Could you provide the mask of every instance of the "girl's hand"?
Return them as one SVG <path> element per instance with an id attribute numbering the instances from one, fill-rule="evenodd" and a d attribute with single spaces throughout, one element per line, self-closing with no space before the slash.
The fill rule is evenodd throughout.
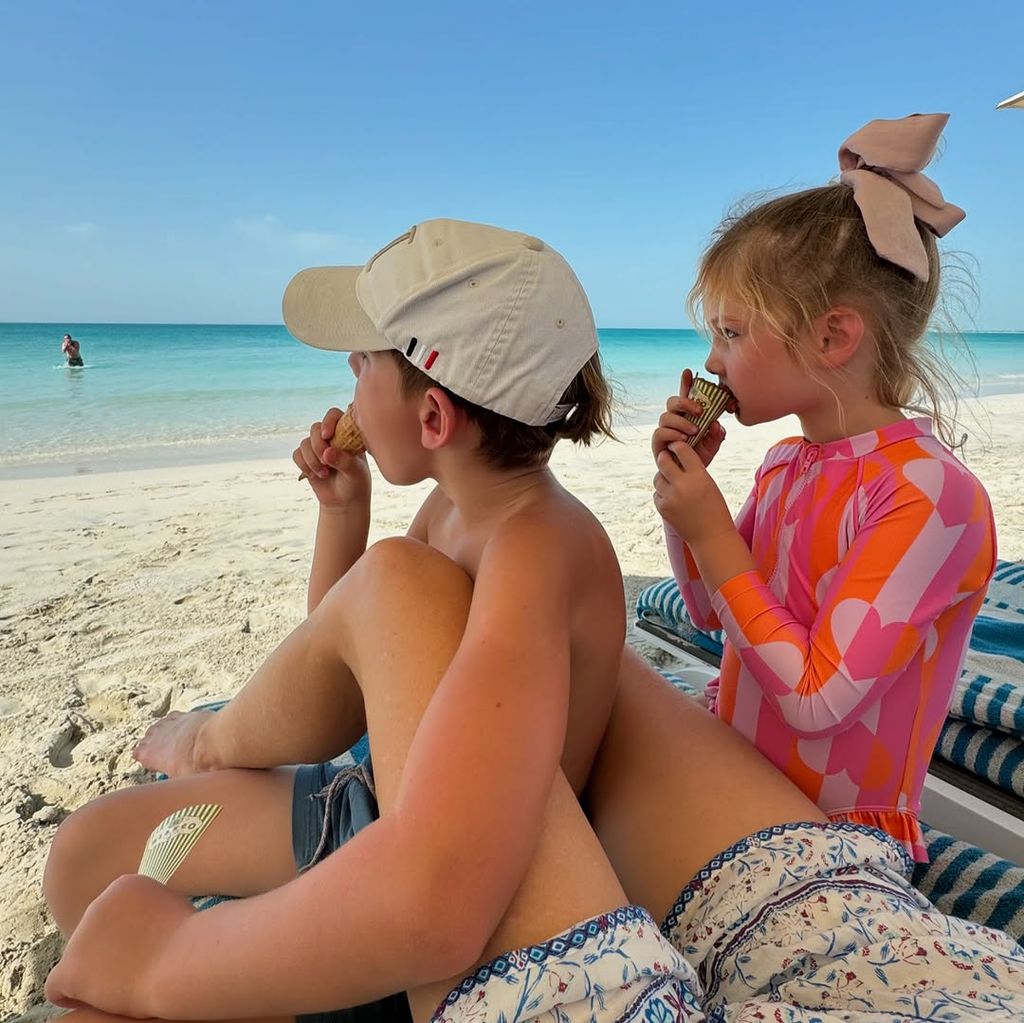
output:
<path id="1" fill-rule="evenodd" d="M 735 526 L 723 495 L 707 471 L 700 454 L 682 440 L 671 441 L 656 457 L 658 472 L 654 479 L 654 504 L 664 520 L 674 529 L 681 539 L 693 549 L 726 533 L 735 533 Z"/>
<path id="2" fill-rule="evenodd" d="M 697 431 L 696 425 L 688 420 L 685 415 L 699 416 L 703 410 L 700 404 L 685 397 L 689 392 L 693 379 L 693 372 L 687 368 L 681 375 L 679 394 L 670 397 L 666 403 L 666 412 L 662 414 L 652 437 L 652 449 L 656 464 L 660 454 L 675 442 L 684 442 Z M 710 464 L 724 441 L 726 433 L 720 422 L 716 421 L 695 449 L 705 467 Z"/>
<path id="3" fill-rule="evenodd" d="M 337 424 L 343 413 L 338 408 L 330 408 L 322 420 L 311 425 L 309 434 L 293 452 L 293 461 L 306 477 L 322 508 L 336 508 L 362 502 L 369 502 L 371 486 L 370 474 L 365 454 L 354 455 L 330 446 L 330 440 L 334 435 Z"/>
<path id="4" fill-rule="evenodd" d="M 173 970 L 173 963 L 162 962 L 177 932 L 196 912 L 187 898 L 172 892 L 156 880 L 136 874 L 128 874 L 116 879 L 91 903 L 69 941 L 62 958 L 50 973 L 45 986 L 45 995 L 50 1002 L 64 1008 L 90 1007 L 135 1018 L 145 1018 L 157 1014 L 160 1005 L 154 1005 L 155 977 L 165 969 Z"/>

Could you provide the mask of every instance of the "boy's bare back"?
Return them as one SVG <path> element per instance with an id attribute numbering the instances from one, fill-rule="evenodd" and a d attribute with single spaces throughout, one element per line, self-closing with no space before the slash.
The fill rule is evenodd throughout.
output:
<path id="1" fill-rule="evenodd" d="M 566 744 L 561 765 L 577 793 L 582 789 L 611 709 L 625 634 L 624 598 L 619 564 L 606 533 L 589 509 L 562 487 L 546 467 L 526 472 L 478 508 L 469 522 L 440 487 L 430 494 L 412 523 L 408 535 L 431 546 L 458 564 L 474 582 L 473 615 L 483 622 L 502 614 L 502 602 L 510 599 L 526 608 L 527 630 L 508 637 L 515 645 L 538 645 L 567 635 L 570 654 Z M 510 622 L 496 623 L 498 630 L 508 636 Z M 557 685 L 556 664 L 552 664 L 552 683 Z"/>

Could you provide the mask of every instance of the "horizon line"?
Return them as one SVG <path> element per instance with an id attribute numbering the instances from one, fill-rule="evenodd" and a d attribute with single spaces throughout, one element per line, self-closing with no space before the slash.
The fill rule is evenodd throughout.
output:
<path id="1" fill-rule="evenodd" d="M 70 321 L 75 329 L 83 327 L 124 326 L 138 326 L 227 327 L 277 327 L 288 330 L 283 322 L 230 321 L 175 321 L 147 320 L 65 321 L 0 320 L 0 326 L 52 327 L 66 331 Z M 617 325 L 611 326 L 596 326 L 597 331 L 619 330 L 679 332 L 700 332 L 700 328 L 692 325 L 667 327 L 638 325 L 624 326 Z M 1024 334 L 1024 326 L 1017 328 L 985 328 L 976 326 L 969 329 L 962 329 L 955 332 L 963 335 L 978 334 Z M 942 330 L 932 330 L 927 333 L 950 333 Z"/>

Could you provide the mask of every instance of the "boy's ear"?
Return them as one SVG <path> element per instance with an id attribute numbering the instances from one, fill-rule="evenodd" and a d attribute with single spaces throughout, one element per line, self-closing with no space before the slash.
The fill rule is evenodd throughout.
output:
<path id="1" fill-rule="evenodd" d="M 862 314 L 857 310 L 848 306 L 837 306 L 828 310 L 815 321 L 816 335 L 816 348 L 821 359 L 830 367 L 840 367 L 846 365 L 858 351 L 866 333 L 866 327 Z"/>
<path id="2" fill-rule="evenodd" d="M 440 388 L 432 387 L 424 391 L 421 399 L 419 415 L 421 426 L 421 442 L 424 448 L 432 451 L 440 449 L 450 443 L 460 422 L 460 413 L 447 393 Z"/>

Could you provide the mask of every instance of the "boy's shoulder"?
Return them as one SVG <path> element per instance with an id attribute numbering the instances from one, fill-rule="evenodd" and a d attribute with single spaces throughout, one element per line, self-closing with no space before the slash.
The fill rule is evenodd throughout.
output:
<path id="1" fill-rule="evenodd" d="M 439 486 L 425 498 L 411 524 L 408 535 L 429 544 L 455 560 L 475 577 L 480 568 L 516 572 L 522 567 L 553 572 L 564 566 L 571 572 L 579 572 L 589 560 L 605 556 L 614 557 L 610 541 L 596 517 L 580 500 L 560 486 L 541 486 L 526 498 L 514 501 L 499 515 L 469 527 L 451 499 Z"/>
<path id="2" fill-rule="evenodd" d="M 490 533 L 489 543 L 508 544 L 512 545 L 531 542 L 539 544 L 554 543 L 565 543 L 568 538 L 603 533 L 602 527 L 589 508 L 568 492 L 563 491 L 558 494 L 541 495 L 537 498 L 512 509 L 496 523 Z"/>
<path id="3" fill-rule="evenodd" d="M 540 502 L 513 512 L 494 525 L 480 549 L 474 589 L 474 605 L 481 596 L 485 605 L 501 607 L 513 606 L 527 612 L 532 621 L 543 620 L 555 631 L 585 622 L 587 630 L 606 628 L 611 636 L 624 627 L 624 601 L 621 571 L 614 549 L 602 526 L 588 509 L 573 499 L 565 502 Z"/>
<path id="4" fill-rule="evenodd" d="M 528 565 L 534 570 L 539 567 L 550 574 L 563 569 L 571 573 L 598 568 L 590 562 L 604 552 L 612 553 L 611 544 L 602 526 L 590 510 L 573 495 L 561 489 L 546 493 L 513 509 L 493 526 L 484 540 L 482 560 L 499 561 L 504 565 Z"/>

